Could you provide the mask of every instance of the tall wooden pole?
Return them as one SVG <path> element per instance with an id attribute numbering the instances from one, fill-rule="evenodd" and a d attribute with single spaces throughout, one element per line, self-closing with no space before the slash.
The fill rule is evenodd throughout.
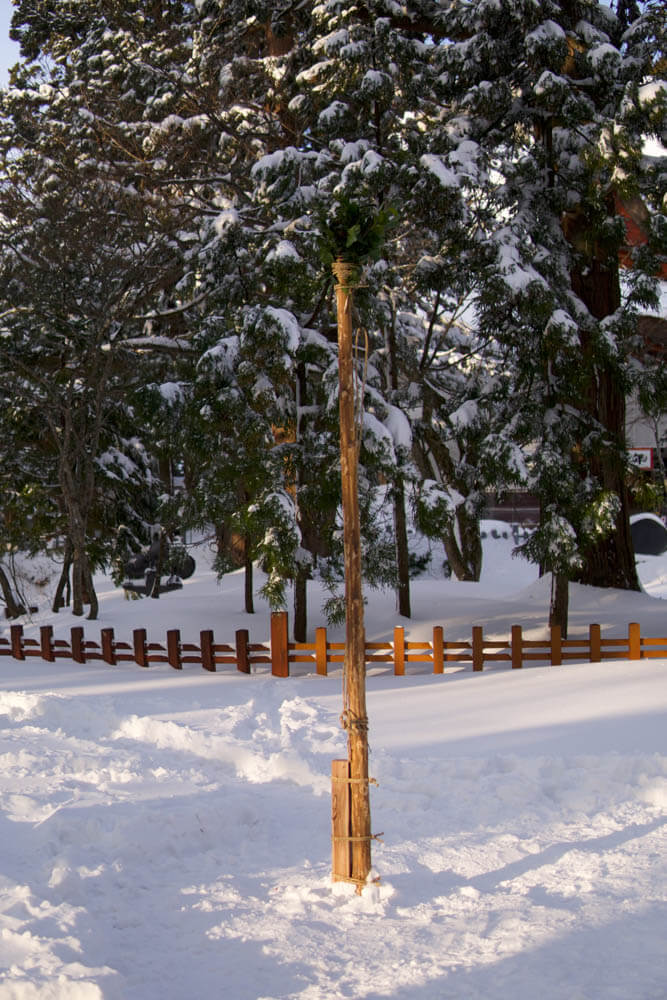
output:
<path id="1" fill-rule="evenodd" d="M 365 683 L 365 638 L 361 562 L 361 543 L 358 489 L 358 449 L 355 404 L 353 345 L 352 330 L 352 301 L 356 268 L 339 259 L 332 266 L 336 282 L 339 361 L 339 407 L 346 616 L 345 676 L 345 701 L 344 722 L 348 735 L 348 754 L 350 766 L 350 816 L 352 867 L 352 878 L 361 886 L 368 876 L 371 866 L 371 834 L 368 774 L 368 725 Z"/>

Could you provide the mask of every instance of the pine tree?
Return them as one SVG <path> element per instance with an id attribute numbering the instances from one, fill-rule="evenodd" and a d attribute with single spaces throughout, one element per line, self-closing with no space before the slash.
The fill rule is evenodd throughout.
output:
<path id="1" fill-rule="evenodd" d="M 118 64 L 107 45 L 110 27 L 94 5 L 62 5 L 54 12 L 46 5 L 18 5 L 13 24 L 28 60 L 44 54 L 49 58 L 41 65 L 19 67 L 10 90 L 3 97 L 2 259 L 5 336 L 0 358 L 3 379 L 19 378 L 15 395 L 25 413 L 46 422 L 49 457 L 55 473 L 47 493 L 62 517 L 74 573 L 74 613 L 82 614 L 84 601 L 90 604 L 90 617 L 97 613 L 91 570 L 109 557 L 118 526 L 147 514 L 143 495 L 153 493 L 148 460 L 130 423 L 125 398 L 141 376 L 137 369 L 136 337 L 146 332 L 145 312 L 173 286 L 177 244 L 164 197 L 156 197 L 145 182 L 148 171 L 141 152 L 145 130 L 140 122 L 146 91 L 121 87 Z M 135 121 L 120 128 L 109 110 L 131 102 Z M 130 24 L 113 38 L 120 46 L 129 39 Z M 144 71 L 127 58 L 139 84 Z M 182 198 L 174 199 L 181 220 Z"/>
<path id="2" fill-rule="evenodd" d="M 641 194 L 649 177 L 636 155 L 650 115 L 640 113 L 636 92 L 650 64 L 646 16 L 633 23 L 630 34 L 622 38 L 618 19 L 605 5 L 595 2 L 549 2 L 538 6 L 518 0 L 495 3 L 451 3 L 445 13 L 452 43 L 439 47 L 445 98 L 452 106 L 452 130 L 459 130 L 460 145 L 495 205 L 496 223 L 485 236 L 497 255 L 477 298 L 481 329 L 498 339 L 515 374 L 513 396 L 531 414 L 532 480 L 541 493 L 543 520 L 534 544 L 546 569 L 572 574 L 578 562 L 582 579 L 599 584 L 638 587 L 628 528 L 624 454 L 624 399 L 632 381 L 634 339 L 633 308 L 651 296 L 645 279 L 637 281 L 627 300 L 621 301 L 617 256 L 625 235 L 614 206 L 614 192 L 627 185 Z"/>

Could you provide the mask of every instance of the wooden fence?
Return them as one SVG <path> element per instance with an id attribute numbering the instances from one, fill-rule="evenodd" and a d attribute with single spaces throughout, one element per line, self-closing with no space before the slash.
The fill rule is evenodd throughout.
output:
<path id="1" fill-rule="evenodd" d="M 52 625 L 41 626 L 38 639 L 25 637 L 22 625 L 11 625 L 9 639 L 0 638 L 0 657 L 9 656 L 17 660 L 36 658 L 49 662 L 67 658 L 81 664 L 98 661 L 111 665 L 130 661 L 144 668 L 163 662 L 180 671 L 184 665 L 195 664 L 212 673 L 222 666 L 233 666 L 240 672 L 251 673 L 263 664 L 276 677 L 289 677 L 292 665 L 300 664 L 325 677 L 330 665 L 341 668 L 344 660 L 344 642 L 329 642 L 326 627 L 316 628 L 314 643 L 289 642 L 287 612 L 276 612 L 271 617 L 270 642 L 250 643 L 247 629 L 236 630 L 234 644 L 217 643 L 212 630 L 200 631 L 199 643 L 183 642 L 178 629 L 167 630 L 164 643 L 148 641 L 146 629 L 134 629 L 131 642 L 117 641 L 113 628 L 102 628 L 98 642 L 86 638 L 82 627 L 71 628 L 69 640 L 54 638 Z M 599 624 L 590 625 L 587 635 L 563 640 L 559 627 L 552 628 L 543 640 L 524 639 L 521 626 L 513 625 L 507 642 L 484 638 L 482 626 L 472 626 L 471 641 L 445 641 L 443 627 L 435 626 L 429 640 L 407 642 L 403 626 L 394 628 L 393 642 L 366 642 L 366 667 L 383 664 L 393 668 L 394 675 L 405 675 L 407 667 L 442 675 L 449 664 L 459 664 L 478 673 L 488 663 L 505 663 L 515 669 L 531 662 L 559 665 L 567 661 L 592 662 L 615 659 L 667 658 L 667 638 L 642 637 L 639 624 L 631 623 L 624 638 L 603 638 Z"/>

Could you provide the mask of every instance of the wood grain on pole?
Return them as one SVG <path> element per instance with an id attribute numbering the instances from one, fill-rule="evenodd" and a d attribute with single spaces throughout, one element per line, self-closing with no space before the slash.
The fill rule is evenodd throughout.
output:
<path id="1" fill-rule="evenodd" d="M 368 725 L 365 682 L 365 638 L 361 559 L 360 519 L 358 493 L 358 453 L 353 346 L 352 297 L 355 267 L 339 259 L 332 266 L 336 280 L 339 368 L 339 406 L 341 481 L 345 575 L 346 627 L 345 669 L 346 685 L 346 719 L 351 782 L 350 805 L 352 839 L 352 876 L 360 885 L 366 880 L 371 868 L 371 832 L 368 778 Z"/>

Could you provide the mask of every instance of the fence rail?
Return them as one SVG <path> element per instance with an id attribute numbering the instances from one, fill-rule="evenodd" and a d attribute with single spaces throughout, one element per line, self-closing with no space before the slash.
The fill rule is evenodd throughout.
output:
<path id="1" fill-rule="evenodd" d="M 149 641 L 145 628 L 134 629 L 131 642 L 116 639 L 113 628 L 102 628 L 98 642 L 85 637 L 83 627 L 72 627 L 69 640 L 54 638 L 52 625 L 41 626 L 38 640 L 25 636 L 22 625 L 11 625 L 9 639 L 0 637 L 0 657 L 8 656 L 18 660 L 37 658 L 49 662 L 67 658 L 81 664 L 98 661 L 111 665 L 128 662 L 144 668 L 163 663 L 179 671 L 185 665 L 200 665 L 205 671 L 214 672 L 220 667 L 232 666 L 242 673 L 250 673 L 262 665 L 269 665 L 273 676 L 289 677 L 291 665 L 310 665 L 318 675 L 327 676 L 329 666 L 343 667 L 345 643 L 328 641 L 326 627 L 316 628 L 314 643 L 289 642 L 287 612 L 277 612 L 271 615 L 270 642 L 250 643 L 248 630 L 237 629 L 233 644 L 216 642 L 213 630 L 200 631 L 199 643 L 184 642 L 178 629 L 168 630 L 164 642 Z M 485 639 L 482 626 L 472 626 L 471 641 L 445 641 L 443 626 L 435 626 L 430 640 L 408 641 L 402 626 L 394 628 L 393 642 L 366 642 L 366 668 L 382 664 L 392 667 L 395 676 L 405 675 L 407 669 L 420 666 L 435 674 L 443 674 L 449 664 L 459 664 L 479 673 L 487 663 L 506 663 L 516 670 L 526 663 L 540 662 L 556 666 L 568 661 L 591 662 L 618 659 L 667 658 L 667 637 L 642 637 L 639 623 L 630 623 L 625 637 L 604 638 L 599 625 L 590 624 L 587 635 L 563 640 L 560 628 L 552 627 L 544 639 L 524 639 L 521 626 L 513 625 L 507 641 Z"/>

